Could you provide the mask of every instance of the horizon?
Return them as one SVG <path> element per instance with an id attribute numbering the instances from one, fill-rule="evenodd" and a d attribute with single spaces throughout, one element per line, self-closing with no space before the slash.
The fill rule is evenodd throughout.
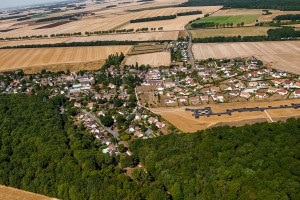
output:
<path id="1" fill-rule="evenodd" d="M 66 0 L 28 0 L 30 1 L 17 0 L 11 1 L 7 0 L 3 0 L 0 5 L 0 9 L 6 9 L 20 7 L 24 6 L 28 6 L 40 4 L 47 3 L 55 3 L 64 1 L 68 1 Z"/>

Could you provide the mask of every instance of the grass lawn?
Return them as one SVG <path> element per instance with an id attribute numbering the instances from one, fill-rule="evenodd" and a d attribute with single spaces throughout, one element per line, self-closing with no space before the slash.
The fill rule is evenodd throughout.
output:
<path id="1" fill-rule="evenodd" d="M 237 36 L 239 35 L 243 37 L 244 36 L 260 36 L 267 35 L 267 31 L 273 27 L 242 27 L 238 28 L 228 28 L 208 29 L 195 29 L 191 30 L 191 31 L 193 38 L 204 38 L 208 37 L 225 36 Z"/>
<path id="2" fill-rule="evenodd" d="M 212 22 L 222 24 L 227 23 L 231 23 L 235 24 L 243 22 L 246 24 L 250 24 L 254 22 L 255 22 L 255 20 L 259 18 L 262 15 L 238 15 L 234 16 L 213 16 L 205 18 L 202 19 L 196 22 Z"/>

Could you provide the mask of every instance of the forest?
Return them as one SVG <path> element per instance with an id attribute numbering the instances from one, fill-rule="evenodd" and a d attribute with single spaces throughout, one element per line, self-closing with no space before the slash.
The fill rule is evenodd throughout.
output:
<path id="1" fill-rule="evenodd" d="M 222 5 L 225 7 L 222 9 L 231 8 L 239 8 L 260 9 L 268 9 L 289 10 L 300 10 L 300 1 L 298 0 L 283 0 L 285 1 L 279 0 L 255 0 L 257 1 L 249 0 L 229 0 L 231 1 L 225 0 L 209 0 L 211 1 L 203 0 L 187 0 L 189 1 L 182 4 L 180 5 L 183 6 L 207 6 Z"/>
<path id="2" fill-rule="evenodd" d="M 67 114 L 59 114 L 59 107 L 63 106 L 67 109 L 75 102 L 69 101 L 63 96 L 55 96 L 48 100 L 46 92 L 41 91 L 36 95 L 28 96 L 24 94 L 6 95 L 0 95 L 0 184 L 66 200 L 70 199 L 75 200 L 89 199 L 93 200 L 100 199 L 110 200 L 125 199 L 170 199 L 163 185 L 144 173 L 139 173 L 135 172 L 132 179 L 125 175 L 123 168 L 119 167 L 120 157 L 101 153 L 103 145 L 79 125 L 74 125 L 72 120 Z M 138 160 L 125 157 L 121 162 L 124 166 L 135 164 Z"/>
<path id="3" fill-rule="evenodd" d="M 130 147 L 136 158 L 140 160 L 148 171 L 155 179 L 163 184 L 171 195 L 173 200 L 192 199 L 264 199 L 268 200 L 281 199 L 289 199 L 293 200 L 300 199 L 300 134 L 300 119 L 290 119 L 285 123 L 281 122 L 275 123 L 262 123 L 240 127 L 219 127 L 198 132 L 178 135 L 172 134 L 147 140 L 138 139 L 131 142 Z"/>
<path id="4" fill-rule="evenodd" d="M 280 15 L 276 16 L 273 20 L 291 20 L 293 21 L 300 20 L 300 14 L 289 14 L 285 15 Z"/>

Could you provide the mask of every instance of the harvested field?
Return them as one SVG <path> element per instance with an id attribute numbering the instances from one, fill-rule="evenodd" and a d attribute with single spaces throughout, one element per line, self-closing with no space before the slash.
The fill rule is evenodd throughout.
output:
<path id="1" fill-rule="evenodd" d="M 51 28 L 63 25 L 68 23 L 71 21 L 60 21 L 62 22 L 58 22 L 50 24 L 36 28 L 37 29 L 44 29 Z"/>
<path id="2" fill-rule="evenodd" d="M 217 126 L 226 125 L 237 126 L 241 126 L 247 124 L 252 124 L 257 122 L 270 121 L 265 112 L 255 111 L 257 112 L 252 112 L 234 113 L 230 116 L 223 115 L 221 116 L 200 117 L 199 119 L 195 119 L 191 111 L 185 111 L 185 106 L 180 108 L 154 108 L 150 109 L 155 113 L 158 114 L 181 130 L 185 132 L 193 132 Z M 227 109 L 241 108 L 246 107 L 255 107 L 257 106 L 262 107 L 273 106 L 277 106 L 294 103 L 300 103 L 300 99 L 295 99 L 293 100 L 287 100 L 267 102 L 262 102 L 232 103 L 214 104 L 204 105 L 211 107 L 213 112 L 223 112 Z M 269 110 L 267 111 L 270 116 L 274 121 L 283 120 L 287 119 L 289 117 L 300 117 L 300 109 L 280 109 L 276 110 Z"/>
<path id="3" fill-rule="evenodd" d="M 133 46 L 128 53 L 128 55 L 135 55 L 151 53 L 160 52 L 164 51 L 167 47 L 169 45 L 165 44 L 153 43 L 148 43 L 146 44 L 141 44 Z"/>
<path id="4" fill-rule="evenodd" d="M 124 61 L 123 63 L 126 65 L 135 65 L 136 63 L 136 61 L 139 65 L 143 64 L 146 65 L 148 64 L 153 67 L 166 66 L 170 65 L 171 61 L 171 57 L 170 52 L 160 52 L 156 53 L 152 53 L 139 55 L 127 56 Z"/>
<path id="5" fill-rule="evenodd" d="M 9 187 L 3 186 L 0 185 L 0 195 L 1 193 L 0 199 L 5 200 L 55 200 L 55 198 L 52 198 L 45 196 L 33 193 L 22 190 L 17 189 Z"/>
<path id="6" fill-rule="evenodd" d="M 29 45 L 34 44 L 51 44 L 62 43 L 69 39 L 67 38 L 49 38 L 45 39 L 38 39 L 22 40 L 4 41 L 0 41 L 0 49 L 1 47 L 10 46 Z"/>
<path id="7" fill-rule="evenodd" d="M 275 68 L 280 70 L 284 70 L 293 73 L 300 74 L 300 70 L 299 66 L 300 60 L 300 41 L 275 41 L 273 42 L 249 42 L 227 43 L 203 43 L 193 44 L 192 49 L 195 58 L 199 60 L 201 59 L 216 58 L 227 58 L 244 57 L 248 57 L 253 56 L 261 60 L 270 67 Z"/>
<path id="8" fill-rule="evenodd" d="M 239 28 L 229 28 L 209 29 L 195 29 L 191 30 L 191 32 L 193 36 L 193 38 L 204 38 L 209 37 L 224 36 L 228 37 L 229 36 L 237 36 L 239 35 L 243 37 L 244 36 L 260 36 L 267 35 L 267 31 L 273 27 L 241 27 Z"/>
<path id="9" fill-rule="evenodd" d="M 109 56 L 107 55 L 123 52 L 125 55 L 132 46 L 101 46 L 99 47 L 74 47 L 52 48 L 43 48 L 21 49 L 1 49 L 0 54 L 1 64 L 0 71 L 4 71 L 18 69 L 22 69 L 31 68 L 37 66 L 56 65 L 66 63 L 82 63 L 94 61 L 104 61 Z"/>

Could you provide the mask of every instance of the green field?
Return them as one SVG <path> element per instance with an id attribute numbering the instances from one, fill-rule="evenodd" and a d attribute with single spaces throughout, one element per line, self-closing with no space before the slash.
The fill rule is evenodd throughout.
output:
<path id="1" fill-rule="evenodd" d="M 206 22 L 212 22 L 222 24 L 227 23 L 231 23 L 235 24 L 243 22 L 246 24 L 250 24 L 254 22 L 255 22 L 255 20 L 259 18 L 260 15 L 239 15 L 235 16 L 213 16 L 205 18 L 202 19 L 197 21 L 196 23 L 199 22 L 201 23 Z"/>

